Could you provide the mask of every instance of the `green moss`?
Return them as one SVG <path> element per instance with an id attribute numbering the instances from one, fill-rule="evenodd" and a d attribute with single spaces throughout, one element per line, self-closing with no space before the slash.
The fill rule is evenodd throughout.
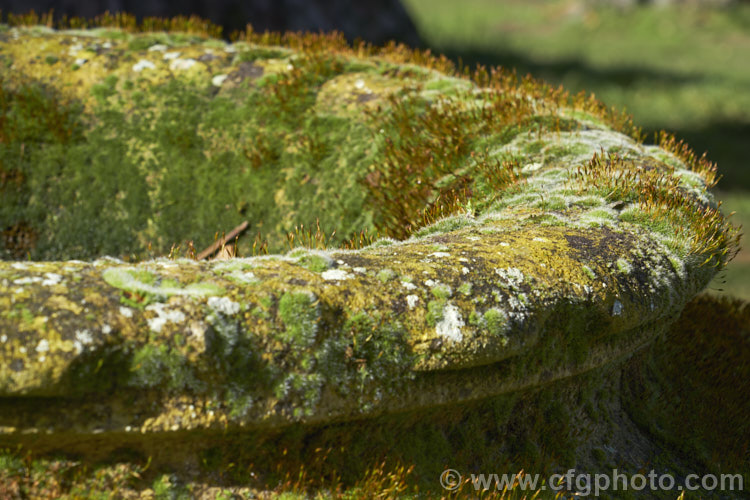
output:
<path id="1" fill-rule="evenodd" d="M 535 217 L 535 222 L 542 227 L 562 227 L 570 225 L 567 221 L 553 215 L 544 215 Z"/>
<path id="2" fill-rule="evenodd" d="M 181 287 L 180 286 L 182 285 L 177 280 L 169 279 L 162 279 L 160 285 L 168 289 Z"/>
<path id="3" fill-rule="evenodd" d="M 132 51 L 143 51 L 157 44 L 160 44 L 170 46 L 170 37 L 166 34 L 143 34 L 131 38 L 128 44 L 128 49 Z"/>
<path id="4" fill-rule="evenodd" d="M 439 300 L 446 300 L 451 297 L 452 293 L 451 287 L 445 284 L 438 284 L 431 287 L 431 292 L 434 297 Z"/>
<path id="5" fill-rule="evenodd" d="M 491 370 L 510 374 L 504 389 L 589 368 L 596 347 L 619 349 L 617 334 L 646 320 L 658 323 L 663 311 L 647 312 L 648 302 L 631 298 L 617 318 L 603 309 L 614 297 L 641 297 L 646 285 L 620 276 L 615 286 L 582 263 L 600 260 L 623 272 L 624 266 L 618 259 L 632 249 L 657 252 L 665 247 L 646 243 L 651 236 L 680 243 L 694 233 L 675 233 L 676 221 L 696 222 L 689 211 L 702 203 L 701 192 L 668 199 L 668 217 L 647 209 L 640 190 L 672 186 L 670 177 L 652 178 L 644 155 L 640 185 L 628 174 L 613 191 L 612 173 L 635 164 L 568 165 L 563 159 L 580 154 L 581 145 L 552 142 L 557 131 L 583 128 L 582 122 L 559 117 L 567 103 L 553 99 L 555 92 L 530 82 L 462 93 L 471 81 L 440 77 L 432 70 L 376 60 L 359 63 L 314 38 L 287 60 L 273 62 L 275 47 L 242 52 L 234 62 L 258 59 L 264 77 L 235 73 L 219 86 L 200 71 L 164 77 L 165 62 L 156 54 L 144 55 L 160 64 L 131 81 L 97 77 L 79 93 L 58 93 L 44 85 L 3 86 L 2 112 L 3 220 L 15 227 L 24 223 L 39 240 L 33 258 L 90 257 L 105 251 L 142 255 L 148 243 L 161 250 L 192 240 L 196 248 L 208 246 L 215 234 L 248 219 L 273 252 L 293 246 L 335 246 L 364 232 L 402 239 L 415 234 L 425 240 L 381 240 L 363 251 L 329 253 L 342 264 L 369 271 L 347 273 L 349 280 L 313 279 L 298 267 L 320 273 L 332 266 L 324 255 L 299 249 L 283 258 L 216 263 L 158 262 L 131 266 L 98 262 L 83 274 L 86 283 L 103 279 L 135 307 L 177 295 L 171 302 L 185 308 L 185 325 L 168 322 L 162 333 L 152 307 L 112 327 L 133 342 L 122 347 L 128 380 L 109 380 L 109 387 L 128 387 L 124 392 L 199 398 L 231 426 L 258 423 L 269 428 L 320 421 L 336 434 L 339 417 L 366 427 L 365 417 L 397 408 L 401 429 L 410 429 L 410 405 L 441 405 L 438 417 L 463 424 L 422 426 L 407 435 L 406 446 L 426 469 L 438 463 L 435 454 L 453 457 L 451 443 L 468 442 L 481 448 L 483 425 L 492 427 L 487 436 L 505 435 L 500 425 L 512 417 L 515 437 L 507 453 L 541 463 L 571 463 L 570 416 L 546 386 L 517 406 L 511 397 L 483 408 L 485 424 L 450 398 L 487 399 L 494 377 L 468 383 L 454 393 L 448 385 L 430 389 L 428 381 L 459 380 Z M 404 308 L 403 286 L 390 286 L 400 273 L 447 282 L 412 291 L 428 308 Z M 99 345 L 79 368 L 79 373 L 112 375 Z M 444 343 L 437 324 L 469 316 L 460 341 Z M 335 85 L 358 87 L 377 71 L 379 85 L 370 93 L 345 90 L 332 107 L 327 93 Z M 415 376 L 439 401 L 413 402 L 405 381 Z M 154 34 L 136 38 L 168 44 L 192 43 L 190 37 Z M 682 266 L 688 291 L 702 279 L 688 266 Z M 204 276 L 233 281 L 228 298 L 211 298 L 227 292 Z M 212 61 L 211 74 L 232 73 L 222 57 Z M 602 206 L 604 199 L 614 207 L 628 206 L 619 220 Z M 147 346 L 138 334 L 145 321 L 152 330 Z M 595 140 L 626 141 L 602 129 Z M 246 256 L 252 242 L 243 235 L 237 245 Z M 96 322 L 96 315 L 84 311 L 75 321 Z M 471 269 L 473 283 L 466 283 L 462 261 Z M 13 309 L 28 322 L 31 309 Z M 463 457 L 478 468 L 483 457 Z M 514 164 L 530 155 L 535 165 Z M 667 283 L 668 293 L 686 293 Z M 141 56 L 129 53 L 126 66 Z"/>
<path id="6" fill-rule="evenodd" d="M 374 403 L 385 395 L 399 388 L 400 384 L 414 376 L 410 369 L 414 361 L 406 342 L 403 331 L 398 322 L 382 321 L 379 312 L 372 315 L 365 312 L 359 312 L 348 317 L 343 326 L 344 336 L 340 338 L 330 337 L 324 341 L 316 356 L 318 362 L 327 382 L 333 385 L 339 393 L 348 397 L 356 397 L 361 411 L 365 412 L 372 408 Z"/>
<path id="7" fill-rule="evenodd" d="M 91 93 L 101 105 L 105 102 L 107 98 L 116 94 L 116 85 L 118 81 L 118 77 L 115 75 L 109 75 L 104 79 L 102 83 L 93 85 L 91 88 Z"/>
<path id="8" fill-rule="evenodd" d="M 426 320 L 429 326 L 433 327 L 443 319 L 444 311 L 446 303 L 446 299 L 430 300 L 427 305 L 427 311 Z"/>
<path id="9" fill-rule="evenodd" d="M 2 449 L 0 452 L 0 470 L 7 474 L 16 471 L 20 471 L 24 469 L 24 464 L 21 458 L 14 455 L 10 454 L 10 450 L 6 449 Z"/>
<path id="10" fill-rule="evenodd" d="M 268 311 L 271 307 L 273 303 L 271 296 L 267 295 L 263 295 L 265 296 L 261 296 L 258 300 L 259 304 L 263 307 L 264 310 Z"/>
<path id="11" fill-rule="evenodd" d="M 490 335 L 501 337 L 504 337 L 503 345 L 508 343 L 506 335 L 509 327 L 507 317 L 503 311 L 494 308 L 485 311 L 482 318 L 484 327 L 486 328 Z"/>
<path id="12" fill-rule="evenodd" d="M 5 310 L 1 312 L 0 311 L 0 315 L 8 319 L 12 319 L 20 316 L 21 315 L 20 311 L 16 310 Z"/>
<path id="13" fill-rule="evenodd" d="M 69 497 L 102 500 L 111 496 L 113 489 L 122 492 L 132 492 L 137 495 L 137 491 L 148 484 L 139 484 L 138 480 L 145 467 L 134 463 L 123 463 L 100 465 L 82 465 L 80 461 L 76 461 L 57 453 L 53 455 L 41 457 L 24 449 L 0 450 L 0 476 L 4 486 L 16 496 L 35 498 L 58 497 Z"/>
<path id="14" fill-rule="evenodd" d="M 475 224 L 469 217 L 455 216 L 451 217 L 445 218 L 435 223 L 420 229 L 414 233 L 416 237 L 421 237 L 428 236 L 432 234 L 438 234 L 450 232 L 465 227 Z"/>
<path id="15" fill-rule="evenodd" d="M 593 210 L 589 210 L 585 212 L 585 217 L 594 219 L 609 220 L 615 220 L 612 214 L 606 210 L 602 209 L 595 209 Z"/>
<path id="16" fill-rule="evenodd" d="M 249 86 L 216 88 L 185 78 L 124 80 L 121 86 L 113 73 L 88 86 L 95 103 L 87 106 L 86 115 L 77 101 L 61 99 L 47 88 L 40 92 L 38 110 L 60 109 L 77 133 L 53 133 L 51 139 L 44 136 L 21 171 L 25 182 L 6 206 L 11 224 L 27 223 L 41 237 L 31 253 L 33 259 L 94 257 L 106 253 L 144 258 L 147 243 L 155 254 L 166 254 L 173 245 L 192 240 L 196 248 L 208 246 L 217 230 L 248 220 L 256 221 L 273 253 L 287 246 L 287 235 L 297 227 L 314 228 L 317 220 L 335 247 L 364 231 L 398 237 L 447 233 L 478 222 L 472 216 L 482 213 L 514 180 L 517 172 L 501 163 L 515 158 L 511 151 L 496 150 L 513 139 L 530 154 L 544 154 L 547 159 L 578 154 L 585 144 L 549 143 L 550 132 L 576 130 L 578 121 L 549 114 L 540 115 L 523 99 L 513 102 L 514 116 L 501 116 L 506 104 L 488 94 L 482 97 L 484 104 L 501 106 L 484 120 L 467 120 L 473 112 L 462 92 L 452 93 L 454 89 L 473 85 L 466 79 L 435 76 L 434 72 L 382 62 L 377 63 L 311 50 L 288 60 L 293 68 L 269 72 Z M 364 74 L 377 70 L 384 86 L 396 92 L 389 98 L 374 92 L 384 107 L 368 111 L 366 120 L 359 114 L 334 114 L 316 106 L 322 88 L 352 70 Z M 192 36 L 152 33 L 129 37 L 129 50 L 144 51 L 154 44 L 192 43 L 199 40 Z M 295 54 L 291 49 L 244 44 L 235 61 L 270 60 Z M 17 112 L 35 130 L 53 129 L 66 120 L 44 118 L 45 113 L 18 106 Z M 540 202 L 538 193 L 530 188 L 528 202 L 547 210 L 567 210 L 567 195 L 546 197 Z M 10 143 L 17 149 L 26 142 L 16 135 L 26 126 L 14 122 Z M 253 239 L 243 235 L 238 242 L 240 254 L 251 255 Z M 8 152 L 8 165 L 23 156 L 16 150 Z M 435 100 L 423 92 L 451 95 L 451 99 Z M 417 176 L 434 176 L 420 188 Z M 540 172 L 559 183 L 558 173 Z M 407 165 L 419 165 L 424 172 L 411 172 Z M 410 88 L 409 82 L 422 82 L 425 86 Z M 10 96 L 28 91 L 14 87 Z M 44 179 L 56 178 L 51 190 Z M 376 246 L 390 245 L 391 240 L 380 240 Z M 438 223 L 422 227 L 437 217 Z"/>
<path id="17" fill-rule="evenodd" d="M 498 136 L 499 141 L 503 144 L 508 144 L 520 135 L 530 133 L 538 133 L 544 130 L 567 131 L 571 131 L 579 129 L 581 125 L 577 120 L 550 115 L 541 115 L 539 116 L 531 116 L 519 122 L 505 127 L 502 132 Z"/>
<path id="18" fill-rule="evenodd" d="M 656 217 L 652 214 L 644 211 L 636 207 L 630 207 L 620 213 L 620 220 L 641 226 L 651 231 L 664 235 L 670 236 L 674 234 L 673 226 L 665 218 Z"/>
<path id="19" fill-rule="evenodd" d="M 110 285 L 130 292 L 134 292 L 146 298 L 157 300 L 162 300 L 173 295 L 179 295 L 195 297 L 210 297 L 224 294 L 225 290 L 220 286 L 210 282 L 201 282 L 193 283 L 183 287 L 177 281 L 171 280 L 160 281 L 150 272 L 133 268 L 129 269 L 119 267 L 106 269 L 102 274 L 103 279 Z"/>
<path id="20" fill-rule="evenodd" d="M 536 140 L 537 141 L 532 141 L 524 145 L 524 149 L 527 154 L 531 155 L 540 153 L 547 145 L 546 141 Z"/>
<path id="21" fill-rule="evenodd" d="M 617 260 L 616 264 L 618 271 L 624 274 L 628 274 L 632 271 L 632 267 L 630 263 L 626 260 L 622 258 L 621 258 Z"/>
<path id="22" fill-rule="evenodd" d="M 34 316 L 28 308 L 24 307 L 20 310 L 21 317 L 25 323 L 31 325 L 34 321 Z"/>
<path id="23" fill-rule="evenodd" d="M 284 322 L 284 330 L 280 335 L 281 339 L 298 349 L 302 349 L 312 344 L 315 340 L 318 324 L 319 311 L 315 297 L 308 293 L 298 292 L 296 293 L 286 293 L 280 298 L 278 307 L 280 319 Z"/>
<path id="24" fill-rule="evenodd" d="M 152 487 L 154 498 L 158 500 L 186 500 L 190 497 L 190 493 L 185 486 L 179 484 L 179 481 L 173 476 L 169 474 L 162 474 L 153 481 Z"/>
<path id="25" fill-rule="evenodd" d="M 311 271 L 320 273 L 328 269 L 331 265 L 331 261 L 321 256 L 312 254 L 310 255 L 306 255 L 299 258 L 298 263 L 300 266 L 305 268 Z"/>
<path id="26" fill-rule="evenodd" d="M 165 345 L 151 345 L 147 344 L 136 350 L 133 354 L 128 381 L 129 386 L 141 389 L 164 389 L 172 391 L 193 390 L 200 386 L 186 359 L 176 351 Z"/>
<path id="27" fill-rule="evenodd" d="M 472 310 L 469 316 L 468 320 L 468 324 L 472 326 L 477 326 L 480 324 L 481 318 L 480 314 L 475 310 Z"/>
<path id="28" fill-rule="evenodd" d="M 582 268 L 584 272 L 591 280 L 595 280 L 597 277 L 594 271 L 587 265 L 583 265 Z"/>
<path id="29" fill-rule="evenodd" d="M 464 80 L 453 78 L 440 78 L 426 82 L 424 86 L 424 90 L 437 90 L 442 92 L 440 93 L 451 93 L 451 91 L 455 92 L 459 90 L 466 90 L 468 87 L 467 82 Z"/>
<path id="30" fill-rule="evenodd" d="M 587 196 L 576 200 L 575 205 L 586 207 L 597 207 L 602 206 L 604 202 L 603 199 L 595 196 Z M 603 217 L 606 215 L 602 212 L 601 216 Z M 611 216 L 607 211 L 606 216 Z M 597 213 L 599 212 L 594 210 L 592 213 Z"/>
<path id="31" fill-rule="evenodd" d="M 552 211 L 561 211 L 566 209 L 568 205 L 567 201 L 565 198 L 557 196 L 552 196 L 548 198 L 542 198 L 533 205 L 543 210 Z"/>
<path id="32" fill-rule="evenodd" d="M 260 307 L 255 307 L 251 309 L 251 314 L 256 317 L 262 319 L 270 319 L 270 315 L 267 311 Z"/>
<path id="33" fill-rule="evenodd" d="M 127 274 L 131 276 L 134 280 L 140 283 L 148 285 L 152 285 L 156 283 L 156 276 L 152 272 L 144 270 L 138 269 L 127 270 Z M 124 280 L 117 283 L 123 284 Z M 114 273 L 108 273 L 111 277 Z M 112 282 L 117 282 L 114 278 Z M 117 284 L 112 286 L 118 286 Z"/>
<path id="34" fill-rule="evenodd" d="M 141 310 L 142 310 L 148 305 L 153 302 L 157 302 L 164 299 L 163 297 L 149 293 L 141 292 L 142 293 L 133 294 L 129 292 L 124 292 L 120 298 L 120 303 L 126 306 Z"/>
<path id="35" fill-rule="evenodd" d="M 126 32 L 122 30 L 112 30 L 104 28 L 100 28 L 95 30 L 99 36 L 106 39 L 115 40 L 126 40 L 130 35 Z"/>
<path id="36" fill-rule="evenodd" d="M 139 247 L 134 233 L 145 224 L 148 208 L 145 183 L 137 176 L 137 169 L 128 161 L 125 145 L 113 139 L 112 134 L 121 124 L 120 118 L 115 115 L 102 116 L 103 125 L 82 135 L 85 120 L 80 114 L 80 104 L 75 102 L 65 105 L 55 103 L 59 99 L 53 91 L 31 85 L 10 92 L 11 108 L 18 99 L 26 102 L 14 116 L 15 135 L 33 132 L 37 144 L 28 160 L 29 164 L 15 160 L 11 163 L 23 173 L 26 180 L 19 188 L 16 195 L 28 201 L 24 211 L 4 214 L 10 222 L 23 220 L 42 236 L 31 251 L 36 258 L 92 257 L 107 254 L 131 253 Z M 56 179 L 50 186 L 43 179 Z M 0 210 L 6 211 L 11 207 L 3 204 Z M 108 118 L 114 119 L 111 128 Z"/>
<path id="37" fill-rule="evenodd" d="M 253 47 L 253 48 L 239 52 L 236 59 L 240 62 L 246 61 L 251 62 L 258 60 L 271 59 L 282 59 L 292 55 L 292 52 L 288 50 L 284 50 L 280 48 L 262 47 Z"/>
<path id="38" fill-rule="evenodd" d="M 386 283 L 392 279 L 395 278 L 396 274 L 393 270 L 387 268 L 383 268 L 385 269 L 382 269 L 377 273 L 376 278 L 383 283 Z"/>
<path id="39" fill-rule="evenodd" d="M 315 228 L 316 219 L 322 227 L 336 229 L 333 245 L 349 240 L 355 233 L 371 227 L 371 217 L 363 208 L 365 194 L 358 184 L 373 160 L 367 127 L 347 119 L 304 112 L 314 104 L 316 86 L 325 82 L 326 72 L 340 71 L 333 62 L 298 60 L 299 71 L 255 87 L 237 102 L 234 95 L 214 96 L 208 89 L 193 87 L 174 78 L 162 83 L 117 86 L 117 77 L 112 74 L 90 89 L 98 104 L 96 128 L 67 149 L 35 148 L 35 154 L 55 157 L 30 159 L 40 171 L 62 179 L 51 192 L 40 183 L 43 197 L 36 193 L 36 184 L 27 184 L 32 208 L 40 215 L 39 234 L 56 235 L 54 245 L 44 242 L 35 249 L 37 258 L 85 258 L 101 254 L 146 256 L 140 241 L 150 241 L 154 253 L 165 255 L 173 244 L 192 240 L 197 248 L 209 245 L 216 229 L 248 218 L 262 223 L 268 229 L 269 251 L 279 251 L 286 243 L 286 233 L 297 224 Z M 133 40 L 139 50 L 165 39 L 145 36 Z M 212 143 L 219 148 L 207 157 L 207 137 L 221 137 L 225 142 Z M 248 254 L 253 241 L 240 240 L 240 254 Z M 47 217 L 59 207 L 65 207 L 64 217 Z M 45 116 L 30 109 L 29 119 L 38 120 Z M 122 113 L 121 102 L 133 102 L 127 114 Z M 160 213 L 148 230 L 145 223 L 154 213 Z M 288 211 L 273 209 L 275 204 L 292 205 Z M 319 74 L 306 74 L 307 65 L 314 65 Z M 158 201 L 150 199 L 149 193 L 159 193 Z M 227 215 L 226 204 L 238 210 Z M 57 173 L 58 165 L 64 165 L 64 175 Z M 341 220 L 342 209 L 351 216 Z M 226 186 L 246 186 L 227 191 Z M 305 181 L 315 177 L 316 184 Z M 80 117 L 81 127 L 87 119 Z"/>

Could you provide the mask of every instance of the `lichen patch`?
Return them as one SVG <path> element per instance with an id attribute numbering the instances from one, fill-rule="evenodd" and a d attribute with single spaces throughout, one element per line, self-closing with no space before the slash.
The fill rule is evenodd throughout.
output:
<path id="1" fill-rule="evenodd" d="M 459 309 L 451 303 L 448 303 L 442 313 L 442 320 L 436 325 L 435 330 L 438 336 L 456 342 L 461 342 L 463 339 L 462 329 L 465 325 Z"/>

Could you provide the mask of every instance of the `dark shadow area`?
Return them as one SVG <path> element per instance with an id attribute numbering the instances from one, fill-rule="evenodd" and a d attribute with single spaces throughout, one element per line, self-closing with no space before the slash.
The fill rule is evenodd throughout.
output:
<path id="1" fill-rule="evenodd" d="M 718 165 L 718 170 L 721 176 L 717 187 L 722 190 L 750 190 L 750 122 L 734 121 L 708 123 L 703 128 L 690 128 L 670 130 L 677 137 L 684 140 L 698 153 L 706 152 L 709 159 Z M 649 131 L 649 135 L 653 138 L 653 131 Z"/>
<path id="2" fill-rule="evenodd" d="M 79 433 L 74 430 L 52 434 L 17 434 L 0 436 L 0 450 L 21 450 L 35 457 L 73 459 L 90 467 L 125 460 L 148 470 L 142 476 L 147 485 L 163 473 L 173 474 L 182 480 L 209 481 L 222 486 L 250 485 L 261 490 L 271 490 L 304 472 L 309 487 L 318 488 L 337 483 L 346 487 L 354 485 L 372 469 L 411 465 L 409 481 L 423 491 L 439 489 L 439 477 L 446 467 L 475 472 L 497 468 L 511 471 L 532 470 L 548 475 L 558 467 L 572 468 L 579 460 L 592 468 L 598 466 L 588 451 L 591 443 L 579 448 L 575 440 L 585 427 L 590 442 L 603 443 L 626 438 L 626 433 L 614 434 L 609 421 L 623 418 L 616 402 L 619 367 L 613 371 L 599 369 L 574 380 L 561 380 L 535 391 L 510 393 L 474 401 L 323 424 L 294 423 L 283 427 L 262 426 L 180 430 L 168 432 L 121 432 Z M 632 471 L 655 459 L 658 449 L 646 442 L 638 452 L 612 456 L 621 466 Z M 577 415 L 575 410 L 583 400 L 589 408 L 602 408 L 600 412 Z M 669 456 L 664 456 L 661 463 L 671 464 Z"/>
<path id="3" fill-rule="evenodd" d="M 414 46 L 419 46 L 421 42 L 413 22 L 399 0 L 374 0 L 354 2 L 347 0 L 209 0 L 76 0 L 0 0 L 0 7 L 4 17 L 9 13 L 22 14 L 33 10 L 38 13 L 45 13 L 54 8 L 54 19 L 59 20 L 62 16 L 92 18 L 105 12 L 124 12 L 134 15 L 140 21 L 145 17 L 167 17 L 196 15 L 222 27 L 226 38 L 233 32 L 245 30 L 247 24 L 252 24 L 255 31 L 292 31 L 329 32 L 335 30 L 342 32 L 348 39 L 353 40 L 358 38 L 376 44 L 383 44 L 390 40 L 396 40 Z"/>
<path id="4" fill-rule="evenodd" d="M 650 69 L 633 67 L 601 68 L 593 67 L 578 59 L 567 59 L 545 62 L 536 61 L 524 55 L 515 52 L 498 50 L 490 51 L 473 49 L 467 50 L 461 50 L 448 47 L 430 47 L 434 53 L 440 53 L 466 67 L 473 68 L 478 65 L 493 66 L 501 66 L 510 70 L 515 69 L 519 76 L 530 74 L 536 78 L 544 80 L 552 84 L 558 82 L 567 75 L 574 74 L 580 75 L 582 80 L 599 85 L 604 84 L 628 86 L 644 81 L 659 85 L 674 85 L 695 82 L 703 79 L 702 75 L 688 75 L 665 71 L 655 71 Z"/>

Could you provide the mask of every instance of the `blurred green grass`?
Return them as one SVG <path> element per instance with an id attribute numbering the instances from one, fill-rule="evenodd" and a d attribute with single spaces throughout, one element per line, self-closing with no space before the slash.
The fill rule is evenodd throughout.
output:
<path id="1" fill-rule="evenodd" d="M 709 286 L 709 292 L 719 294 L 727 294 L 742 298 L 750 301 L 750 251 L 743 236 L 743 248 L 737 256 L 714 280 Z M 740 191 L 721 191 L 716 193 L 718 199 L 723 201 L 722 208 L 726 214 L 737 212 L 729 219 L 736 225 L 741 225 L 745 234 L 750 226 L 750 192 Z"/>
<path id="2" fill-rule="evenodd" d="M 499 65 L 516 69 L 520 75 L 530 74 L 574 92 L 585 90 L 609 105 L 628 111 L 650 139 L 657 130 L 666 129 L 685 139 L 698 154 L 706 151 L 710 159 L 718 164 L 722 176 L 718 193 L 726 212 L 737 211 L 734 222 L 750 228 L 750 56 L 750 4 L 745 3 L 723 8 L 702 7 L 694 5 L 648 6 L 620 9 L 585 0 L 403 0 L 428 48 L 471 67 L 476 64 Z M 728 293 L 750 300 L 750 251 L 743 250 L 708 288 L 715 293 Z"/>

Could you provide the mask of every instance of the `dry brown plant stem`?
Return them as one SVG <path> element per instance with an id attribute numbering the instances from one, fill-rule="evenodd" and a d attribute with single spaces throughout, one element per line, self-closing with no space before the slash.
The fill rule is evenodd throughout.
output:
<path id="1" fill-rule="evenodd" d="M 233 239 L 246 229 L 249 225 L 249 221 L 244 221 L 233 229 L 227 234 L 202 251 L 197 255 L 196 260 L 202 260 L 212 255 L 219 249 L 225 246 L 227 242 Z"/>

